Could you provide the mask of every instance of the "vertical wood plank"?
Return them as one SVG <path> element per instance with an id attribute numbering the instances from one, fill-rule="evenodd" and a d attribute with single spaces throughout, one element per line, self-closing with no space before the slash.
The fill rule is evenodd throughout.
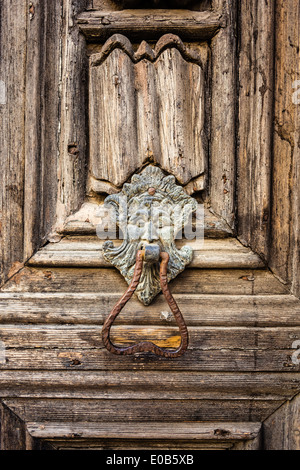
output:
<path id="1" fill-rule="evenodd" d="M 204 147 L 204 108 L 205 104 L 203 76 L 201 66 L 185 61 L 178 50 L 173 48 L 163 52 L 156 62 L 159 115 L 159 129 L 161 148 L 159 160 L 163 168 L 175 175 L 181 184 L 186 184 L 193 178 L 198 176 L 204 172 L 206 157 Z"/>
<path id="2" fill-rule="evenodd" d="M 86 54 L 85 40 L 78 30 L 75 17 L 88 6 L 88 0 L 62 0 L 63 6 L 63 25 L 61 35 L 61 64 L 60 87 L 62 97 L 60 117 L 60 140 L 57 170 L 58 190 L 56 213 L 56 230 L 60 230 L 66 217 L 79 208 L 84 199 L 86 182 L 87 158 L 87 121 L 86 116 L 87 110 L 88 82 L 88 62 Z"/>
<path id="3" fill-rule="evenodd" d="M 138 146 L 142 161 L 148 158 L 157 159 L 160 154 L 159 119 L 159 107 L 157 106 L 158 100 L 158 92 L 156 84 L 156 74 L 154 64 L 147 60 L 142 60 L 135 65 L 135 86 L 137 94 L 137 100 L 136 104 L 137 108 L 138 129 Z M 140 119 L 140 117 L 145 116 L 145 119 Z"/>
<path id="4" fill-rule="evenodd" d="M 210 159 L 210 177 L 211 183 L 210 196 L 212 203 L 212 208 L 216 214 L 222 217 L 233 230 L 235 225 L 235 164 L 236 142 L 235 136 L 236 128 L 235 124 L 236 120 L 236 97 L 237 93 L 236 88 L 236 38 L 235 32 L 236 24 L 236 10 L 237 4 L 236 0 L 229 2 L 225 2 L 222 0 L 213 0 L 212 4 L 213 8 L 222 12 L 224 18 L 227 22 L 227 26 L 220 31 L 212 41 L 212 81 L 213 85 L 212 90 L 212 105 L 211 136 Z"/>
<path id="5" fill-rule="evenodd" d="M 272 136 L 273 87 L 273 70 L 274 56 L 273 52 L 274 36 L 274 14 L 275 2 L 271 0 L 263 2 L 256 0 L 250 0 L 246 2 L 240 0 L 239 55 L 239 144 L 237 158 L 237 170 L 238 234 L 242 242 L 267 259 L 269 244 L 270 212 L 271 196 L 270 192 L 271 168 Z"/>
<path id="6" fill-rule="evenodd" d="M 91 67 L 89 124 L 90 130 L 90 144 L 91 170 L 95 178 L 111 182 L 117 186 L 121 186 L 132 173 L 142 164 L 143 158 L 139 153 L 137 137 L 136 95 L 135 90 L 135 66 L 130 57 L 120 49 L 115 49 L 99 67 Z"/>
<path id="7" fill-rule="evenodd" d="M 4 95 L 0 105 L 0 173 L 1 177 L 0 190 L 0 242 L 1 246 L 0 263 L 0 284 L 20 269 L 23 258 L 23 222 L 24 180 L 24 135 L 25 82 L 26 46 L 26 19 L 28 14 L 26 2 L 19 0 L 12 2 L 5 0 L 0 3 L 0 78 Z"/>
<path id="8" fill-rule="evenodd" d="M 40 209 L 42 196 L 41 191 L 40 176 L 42 146 L 41 137 L 42 133 L 41 122 L 42 106 L 44 86 L 41 78 L 42 70 L 42 65 L 45 41 L 43 33 L 44 21 L 44 9 L 41 1 L 37 0 L 31 10 L 31 13 L 27 15 L 27 49 L 26 72 L 26 85 L 25 94 L 26 98 L 25 107 L 25 156 L 24 221 L 24 256 L 29 258 L 35 248 L 39 243 L 41 222 Z"/>
<path id="9" fill-rule="evenodd" d="M 24 255 L 26 259 L 32 256 L 33 252 L 44 243 L 55 221 L 55 214 L 57 190 L 57 165 L 60 121 L 59 114 L 61 98 L 60 94 L 61 34 L 62 2 L 45 2 L 38 0 L 34 3 L 34 8 L 28 18 L 26 84 L 25 137 L 25 182 L 24 221 Z"/>
<path id="10" fill-rule="evenodd" d="M 299 144 L 300 138 L 300 123 L 299 119 L 300 105 L 299 95 L 300 65 L 299 57 L 300 39 L 300 3 L 293 0 L 278 0 L 276 4 L 275 85 L 275 106 L 273 150 L 272 197 L 273 204 L 272 209 L 272 226 L 270 260 L 270 266 L 274 273 L 285 282 L 291 284 L 292 290 L 295 295 L 300 296 L 300 237 L 299 233 L 300 223 L 300 150 Z"/>

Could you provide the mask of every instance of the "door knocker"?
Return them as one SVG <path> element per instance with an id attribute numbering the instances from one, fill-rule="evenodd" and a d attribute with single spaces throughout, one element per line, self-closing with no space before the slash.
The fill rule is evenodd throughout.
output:
<path id="1" fill-rule="evenodd" d="M 176 246 L 175 239 L 185 226 L 189 226 L 192 213 L 196 211 L 197 203 L 192 197 L 188 196 L 182 187 L 176 184 L 174 176 L 167 176 L 157 167 L 150 165 L 139 174 L 133 176 L 130 184 L 125 184 L 121 192 L 107 197 L 105 201 L 105 206 L 113 209 L 116 222 L 123 237 L 122 245 L 115 248 L 112 241 L 106 241 L 103 245 L 103 257 L 119 270 L 129 285 L 128 289 L 115 306 L 105 321 L 102 331 L 102 338 L 105 346 L 110 352 L 120 355 L 128 355 L 140 352 L 151 352 L 157 355 L 170 358 L 181 356 L 186 350 L 188 346 L 188 331 L 183 317 L 169 289 L 168 283 L 184 270 L 187 264 L 191 262 L 193 253 L 191 247 L 185 246 L 179 250 Z M 181 343 L 178 349 L 172 350 L 161 348 L 151 342 L 141 342 L 135 345 L 124 348 L 114 346 L 110 339 L 110 330 L 113 323 L 125 305 L 135 293 L 140 301 L 145 305 L 149 305 L 161 290 L 162 291 L 175 318 L 181 335 Z"/>

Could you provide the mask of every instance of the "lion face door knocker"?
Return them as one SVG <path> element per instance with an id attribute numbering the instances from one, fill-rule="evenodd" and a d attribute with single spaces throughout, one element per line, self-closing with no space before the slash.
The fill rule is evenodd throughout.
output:
<path id="1" fill-rule="evenodd" d="M 115 248 L 112 241 L 106 241 L 103 245 L 104 258 L 119 270 L 129 285 L 128 289 L 115 306 L 105 321 L 102 331 L 102 338 L 105 346 L 110 352 L 120 355 L 128 355 L 140 352 L 151 352 L 157 355 L 170 358 L 181 356 L 186 350 L 188 346 L 188 331 L 182 315 L 169 289 L 168 283 L 184 270 L 187 265 L 191 262 L 193 253 L 191 247 L 185 246 L 179 250 L 176 246 L 175 241 L 176 236 L 191 219 L 192 213 L 196 211 L 196 202 L 192 197 L 188 196 L 182 187 L 176 184 L 174 176 L 167 176 L 157 167 L 150 165 L 139 174 L 133 176 L 130 184 L 124 184 L 123 189 L 120 193 L 108 196 L 104 204 L 114 210 L 117 224 L 123 235 L 123 243 Z M 161 290 L 162 291 L 175 318 L 181 334 L 181 343 L 178 349 L 172 350 L 161 348 L 151 342 L 146 341 L 124 348 L 117 347 L 110 341 L 110 330 L 114 321 L 134 293 L 144 305 L 149 305 Z"/>

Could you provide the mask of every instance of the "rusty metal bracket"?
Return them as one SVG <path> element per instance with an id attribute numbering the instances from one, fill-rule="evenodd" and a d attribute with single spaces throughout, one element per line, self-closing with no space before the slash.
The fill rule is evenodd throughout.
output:
<path id="1" fill-rule="evenodd" d="M 114 354 L 121 355 L 131 355 L 136 353 L 151 352 L 158 356 L 169 358 L 175 358 L 184 354 L 188 347 L 188 331 L 183 317 L 178 306 L 169 289 L 167 274 L 169 258 L 169 254 L 165 252 L 160 252 L 158 245 L 148 245 L 143 249 L 138 251 L 136 257 L 136 263 L 133 277 L 129 286 L 125 293 L 117 303 L 106 320 L 102 330 L 102 336 L 103 342 L 108 351 Z M 115 320 L 134 293 L 139 283 L 143 268 L 144 261 L 152 263 L 157 261 L 160 258 L 160 281 L 161 289 L 176 320 L 181 336 L 181 343 L 178 349 L 173 351 L 161 348 L 151 342 L 143 342 L 124 348 L 117 347 L 110 341 L 110 330 Z"/>

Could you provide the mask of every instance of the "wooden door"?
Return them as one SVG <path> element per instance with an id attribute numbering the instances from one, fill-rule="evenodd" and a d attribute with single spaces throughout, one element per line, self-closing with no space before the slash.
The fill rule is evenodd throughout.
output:
<path id="1" fill-rule="evenodd" d="M 299 1 L 293 0 L 260 1 L 214 0 L 150 2 L 106 0 L 2 1 L 0 10 L 1 206 L 0 381 L 2 449 L 252 449 L 299 449 L 299 315 L 299 110 L 297 85 L 299 78 Z M 117 194 L 130 179 L 148 166 L 160 167 L 165 175 L 173 175 L 185 192 L 204 207 L 204 246 L 192 240 L 193 261 L 170 285 L 185 318 L 190 334 L 190 347 L 182 357 L 170 360 L 145 353 L 121 358 L 106 351 L 100 338 L 103 321 L 128 286 L 120 273 L 103 257 L 102 242 L 96 235 L 97 211 L 108 195 Z M 161 294 L 147 307 L 136 298 L 128 304 L 112 334 L 122 345 L 138 338 L 155 340 L 162 347 L 172 348 L 178 339 L 177 327 Z"/>

